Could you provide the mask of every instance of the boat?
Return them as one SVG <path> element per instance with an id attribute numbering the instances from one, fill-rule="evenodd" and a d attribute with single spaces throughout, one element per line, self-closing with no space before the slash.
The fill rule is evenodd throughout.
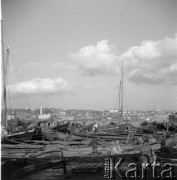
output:
<path id="1" fill-rule="evenodd" d="M 8 141 L 9 140 L 13 140 L 20 141 L 24 140 L 22 141 L 26 140 L 30 140 L 31 139 L 33 135 L 35 130 L 33 128 L 32 130 L 24 131 L 19 132 L 11 134 L 7 134 L 6 138 L 7 137 L 6 141 L 7 140 Z"/>
<path id="2" fill-rule="evenodd" d="M 10 51 L 9 47 L 5 48 L 5 44 L 3 38 L 3 34 L 2 36 L 2 66 L 3 74 L 2 72 L 3 79 L 2 77 L 3 83 L 3 94 L 2 92 L 3 97 L 4 113 L 2 113 L 2 122 L 4 125 L 2 129 L 3 129 L 3 134 L 1 134 L 1 138 L 2 142 L 4 142 L 10 140 L 20 140 L 24 139 L 26 140 L 31 138 L 34 132 L 34 129 L 27 131 L 28 130 L 23 130 L 19 132 L 14 133 L 10 133 L 9 131 L 7 119 L 7 110 L 8 112 L 7 103 L 7 90 L 8 76 L 9 58 Z M 1 24 L 2 26 L 2 21 Z M 1 33 L 3 33 L 2 31 Z M 3 32 L 3 29 L 2 30 Z"/>
<path id="3" fill-rule="evenodd" d="M 43 135 L 46 140 L 53 141 L 61 140 L 64 141 L 71 140 L 69 141 L 74 140 L 79 140 L 79 141 L 83 140 L 83 138 L 70 134 L 61 132 L 56 129 L 51 129 L 47 127 L 44 127 L 43 130 Z"/>
<path id="4" fill-rule="evenodd" d="M 51 124 L 47 121 L 45 120 L 41 120 L 43 121 L 38 122 L 38 124 L 35 129 L 35 131 L 31 139 L 32 140 L 41 140 L 52 141 L 56 141 L 73 140 L 83 140 L 83 138 L 72 135 L 68 129 L 68 125 L 69 127 L 70 122 L 68 122 L 64 124 L 57 124 L 56 126 L 52 127 L 50 127 Z"/>
<path id="5" fill-rule="evenodd" d="M 57 124 L 57 126 L 50 129 L 54 129 L 53 130 L 61 132 L 66 133 L 69 125 L 71 123 L 69 122 L 66 123 L 61 125 Z"/>
<path id="6" fill-rule="evenodd" d="M 93 132 L 93 124 L 89 125 L 78 130 L 72 133 L 74 134 L 74 135 L 87 138 L 96 138 L 104 140 L 111 140 L 109 141 L 118 140 L 122 140 L 128 142 L 128 139 L 133 139 L 133 137 L 140 136 L 142 136 L 143 135 L 141 129 L 136 128 L 130 123 L 125 123 L 123 117 L 123 60 L 122 62 L 122 75 L 119 88 L 119 97 L 118 114 L 118 118 L 117 116 L 118 121 L 116 123 L 112 123 L 108 126 L 106 127 L 98 128 L 98 126 L 95 127 L 97 127 L 95 132 Z M 120 116 L 119 114 L 120 111 Z M 98 131 L 100 132 L 97 132 Z"/>

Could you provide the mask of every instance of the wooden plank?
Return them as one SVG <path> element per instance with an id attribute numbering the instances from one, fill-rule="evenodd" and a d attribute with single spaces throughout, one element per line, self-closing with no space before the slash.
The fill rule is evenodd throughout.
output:
<path id="1" fill-rule="evenodd" d="M 94 168 L 99 167 L 101 163 L 83 163 L 74 168 L 79 169 L 90 169 Z"/>
<path id="2" fill-rule="evenodd" d="M 1 147 L 1 149 L 40 149 L 45 148 L 45 145 L 34 145 L 26 144 L 14 145 L 6 144 L 2 144 Z"/>
<path id="3" fill-rule="evenodd" d="M 86 169 L 90 167 L 90 163 L 84 163 L 80 165 L 79 169 Z M 78 167 L 77 166 L 77 168 L 78 168 Z"/>
<path id="4" fill-rule="evenodd" d="M 77 166 L 72 169 L 72 172 L 97 172 L 103 168 L 102 164 L 100 163 L 84 163 L 82 164 L 81 164 Z"/>
<path id="5" fill-rule="evenodd" d="M 100 166 L 101 165 L 103 165 L 103 163 L 95 163 L 91 166 L 95 168 L 96 168 Z"/>
<path id="6" fill-rule="evenodd" d="M 103 167 L 103 163 L 98 163 L 97 162 L 96 167 Z"/>

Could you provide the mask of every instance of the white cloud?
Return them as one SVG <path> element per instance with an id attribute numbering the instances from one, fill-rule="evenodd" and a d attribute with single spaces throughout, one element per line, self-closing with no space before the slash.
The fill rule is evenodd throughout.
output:
<path id="1" fill-rule="evenodd" d="M 119 57 L 124 60 L 125 67 L 128 77 L 129 80 L 136 83 L 155 84 L 177 84 L 177 38 L 175 35 L 175 38 L 173 38 L 165 37 L 164 39 L 156 41 L 145 41 L 139 46 L 135 46 L 130 48 L 124 53 Z"/>
<path id="2" fill-rule="evenodd" d="M 115 53 L 115 46 L 108 43 L 108 40 L 103 40 L 98 42 L 95 46 L 91 45 L 83 47 L 77 52 L 69 55 L 73 58 L 80 70 L 82 70 L 83 74 L 92 76 L 100 74 L 105 75 L 114 74 L 118 72 L 121 67 L 120 60 L 124 60 L 124 66 L 125 74 L 129 80 L 135 83 L 140 84 L 142 83 L 147 84 L 170 84 L 172 85 L 177 84 L 177 33 L 174 38 L 166 37 L 161 40 L 153 41 L 147 40 L 142 42 L 140 46 L 135 46 L 131 47 L 121 54 L 117 55 Z"/>
<path id="3" fill-rule="evenodd" d="M 70 55 L 78 64 L 79 67 L 82 71 L 84 75 L 89 75 L 93 76 L 99 74 L 113 74 L 117 72 L 118 72 L 118 66 L 116 66 L 116 60 L 117 58 L 115 54 L 115 46 L 111 45 L 108 44 L 108 40 L 104 40 L 97 42 L 96 46 L 91 45 L 89 46 L 82 47 L 78 52 L 71 54 Z"/>
<path id="4" fill-rule="evenodd" d="M 70 86 L 68 82 L 65 79 L 61 78 L 51 79 L 47 78 L 45 79 L 37 78 L 35 79 L 30 80 L 26 81 L 23 81 L 19 83 L 9 86 L 10 90 L 13 94 L 19 94 L 25 92 L 23 93 L 31 95 L 42 94 L 49 94 L 47 95 L 54 94 L 66 93 L 69 92 L 74 91 L 74 88 Z"/>

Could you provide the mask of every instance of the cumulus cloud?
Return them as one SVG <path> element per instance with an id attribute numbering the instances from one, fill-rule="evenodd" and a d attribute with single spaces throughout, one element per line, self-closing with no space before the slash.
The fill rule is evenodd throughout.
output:
<path id="1" fill-rule="evenodd" d="M 45 94 L 49 95 L 56 94 L 61 94 L 74 91 L 75 89 L 69 85 L 69 84 L 65 79 L 61 78 L 51 79 L 47 78 L 45 79 L 37 78 L 35 79 L 30 80 L 26 81 L 23 81 L 19 83 L 9 86 L 10 89 L 13 94 L 19 94 L 24 92 L 25 94 L 34 95 L 41 94 L 45 95 Z"/>
<path id="2" fill-rule="evenodd" d="M 108 40 L 103 40 L 98 42 L 97 42 L 96 46 L 93 45 L 82 47 L 78 52 L 70 54 L 70 55 L 78 64 L 80 70 L 82 70 L 83 74 L 86 75 L 92 76 L 100 74 L 113 74 L 117 72 L 118 72 L 119 69 L 117 65 L 116 67 L 116 60 L 117 58 L 115 54 L 115 46 L 108 44 Z"/>
<path id="3" fill-rule="evenodd" d="M 134 46 L 130 48 L 120 56 L 121 60 L 122 58 L 125 63 L 125 69 L 129 80 L 136 83 L 155 84 L 170 84 L 172 85 L 177 84 L 177 37 L 176 34 L 174 38 L 165 37 L 164 39 L 155 41 L 145 41 L 139 46 Z"/>
<path id="4" fill-rule="evenodd" d="M 175 34 L 174 38 L 166 37 L 160 40 L 153 41 L 149 40 L 144 41 L 138 46 L 134 46 L 129 48 L 121 54 L 116 55 L 115 51 L 116 47 L 113 45 L 109 45 L 108 40 L 104 40 L 97 42 L 96 46 L 92 45 L 83 47 L 77 52 L 70 54 L 78 68 L 82 71 L 84 75 L 94 76 L 99 74 L 102 75 L 114 74 L 118 72 L 121 67 L 120 63 L 122 59 L 124 62 L 124 67 L 125 75 L 127 79 L 137 84 L 154 84 L 152 85 L 159 84 L 169 84 L 173 85 L 177 84 L 177 34 Z"/>

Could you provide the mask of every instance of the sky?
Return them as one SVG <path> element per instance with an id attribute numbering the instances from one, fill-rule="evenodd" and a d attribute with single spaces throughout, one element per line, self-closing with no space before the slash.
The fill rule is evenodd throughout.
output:
<path id="1" fill-rule="evenodd" d="M 6 48 L 9 47 L 8 88 L 8 106 L 15 108 L 37 107 L 44 106 L 66 109 L 91 109 L 96 110 L 113 109 L 117 108 L 119 88 L 121 77 L 121 64 L 123 61 L 124 77 L 124 109 L 143 110 L 150 110 L 156 108 L 177 110 L 177 4 L 177 0 L 171 0 L 170 1 L 162 0 L 86 0 L 2 0 L 3 37 Z"/>

